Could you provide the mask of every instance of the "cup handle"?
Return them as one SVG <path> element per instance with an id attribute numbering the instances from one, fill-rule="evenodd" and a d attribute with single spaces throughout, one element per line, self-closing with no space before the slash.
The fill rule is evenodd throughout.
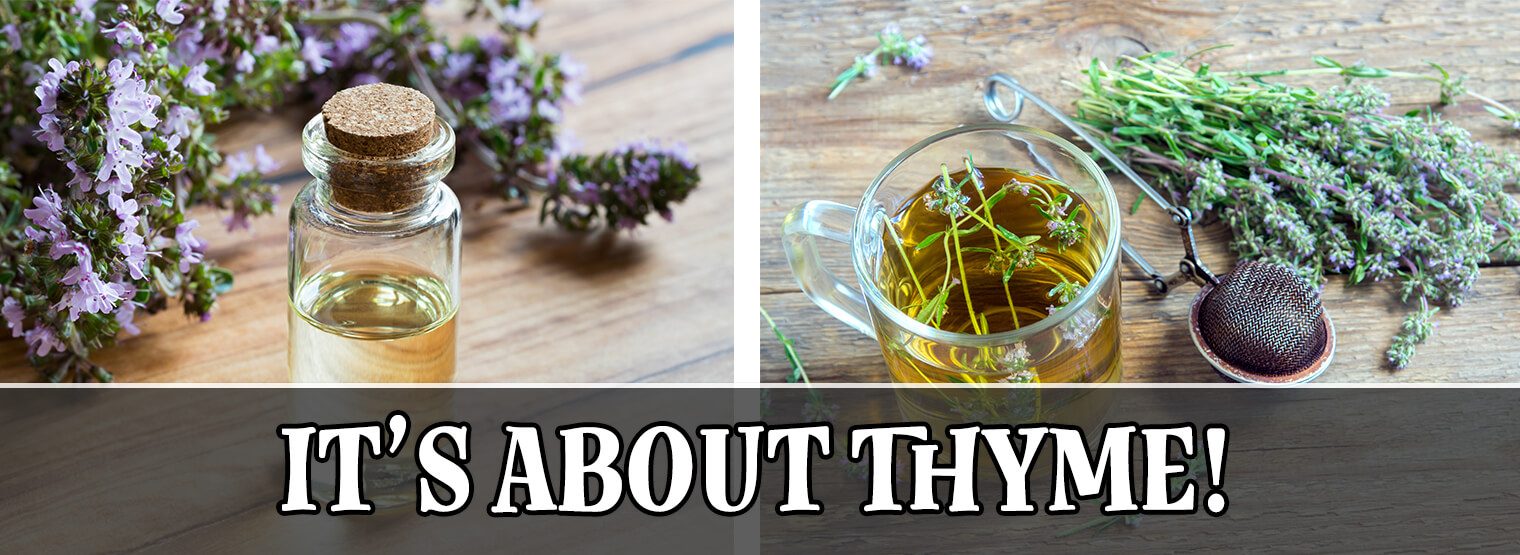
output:
<path id="1" fill-rule="evenodd" d="M 859 289 L 840 280 L 825 264 L 818 252 L 815 238 L 823 238 L 847 244 L 851 242 L 852 228 L 857 209 L 835 202 L 814 200 L 798 206 L 789 213 L 783 224 L 783 236 L 790 268 L 800 287 L 815 304 L 844 323 L 869 336 L 875 337 L 865 299 Z"/>

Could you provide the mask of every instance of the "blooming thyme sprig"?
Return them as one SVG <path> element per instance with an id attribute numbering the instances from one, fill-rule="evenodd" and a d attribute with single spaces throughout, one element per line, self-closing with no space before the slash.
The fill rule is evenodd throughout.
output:
<path id="1" fill-rule="evenodd" d="M 1097 132 L 1106 146 L 1128 158 L 1138 172 L 1151 176 L 1174 200 L 1198 213 L 1212 210 L 1233 229 L 1232 249 L 1244 259 L 1263 259 L 1295 268 L 1304 276 L 1320 280 L 1327 273 L 1346 273 L 1352 283 L 1398 279 L 1404 300 L 1417 299 L 1421 308 L 1412 314 L 1387 353 L 1390 364 L 1401 369 L 1410 363 L 1415 345 L 1429 336 L 1435 303 L 1458 307 L 1478 277 L 1478 267 L 1492 259 L 1520 260 L 1520 203 L 1505 188 L 1520 180 L 1520 157 L 1495 151 L 1474 140 L 1466 130 L 1426 109 L 1402 115 L 1387 114 L 1390 97 L 1372 86 L 1350 86 L 1321 91 L 1265 80 L 1269 78 L 1329 73 L 1351 78 L 1415 78 L 1440 82 L 1445 102 L 1469 92 L 1442 68 L 1440 77 L 1396 72 L 1316 58 L 1317 68 L 1266 72 L 1220 72 L 1203 63 L 1191 70 L 1168 52 L 1123 60 L 1116 70 L 1094 60 L 1085 79 L 1071 84 L 1085 95 L 1077 103 L 1079 119 Z"/>
<path id="2" fill-rule="evenodd" d="M 7 2 L 0 6 L 0 65 L 14 70 L 0 73 L 0 115 L 12 132 L 0 138 L 0 150 L 19 163 L 3 183 L 0 271 L 0 296 L 7 330 L 27 341 L 29 361 L 48 379 L 110 379 L 109 372 L 88 360 L 92 350 L 113 345 L 119 332 L 137 333 L 134 320 L 139 311 L 158 312 L 176 299 L 189 316 L 209 318 L 218 294 L 231 287 L 233 276 L 205 259 L 206 243 L 193 234 L 200 224 L 184 214 L 189 205 L 211 204 L 233 209 L 232 223 L 270 211 L 275 201 L 273 188 L 263 183 L 259 169 L 273 169 L 272 162 L 229 177 L 215 172 L 223 160 L 203 126 L 226 118 L 227 84 L 213 69 L 222 66 L 201 38 L 225 20 L 186 21 L 185 12 L 197 14 L 214 6 L 165 1 L 152 4 Z"/>
<path id="3" fill-rule="evenodd" d="M 897 24 L 890 24 L 877 34 L 879 45 L 866 55 L 856 57 L 852 65 L 838 76 L 832 86 L 828 98 L 832 99 L 841 93 L 847 85 L 858 77 L 876 77 L 883 56 L 889 56 L 891 65 L 904 65 L 920 72 L 928 65 L 933 56 L 933 50 L 923 35 L 918 35 L 911 39 L 906 38 Z"/>
<path id="4" fill-rule="evenodd" d="M 568 229 L 586 229 L 599 220 L 619 229 L 633 229 L 646 223 L 651 214 L 657 214 L 668 222 L 673 219 L 671 204 L 684 200 L 696 182 L 697 167 L 680 144 L 667 146 L 657 141 L 647 141 L 636 144 L 618 147 L 609 153 L 592 157 L 573 155 L 563 161 L 563 170 L 551 178 L 552 188 L 542 200 L 540 219 L 551 218 Z"/>

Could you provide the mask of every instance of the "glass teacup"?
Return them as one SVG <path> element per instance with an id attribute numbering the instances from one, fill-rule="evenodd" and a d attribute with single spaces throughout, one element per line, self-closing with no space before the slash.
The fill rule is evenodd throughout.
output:
<path id="1" fill-rule="evenodd" d="M 1109 181 L 1088 155 L 1060 137 L 1038 129 L 1013 124 L 980 124 L 955 128 L 924 139 L 893 159 L 864 192 L 858 209 L 830 201 L 811 201 L 798 206 L 786 218 L 783 230 L 789 263 L 801 287 L 814 302 L 836 318 L 879 341 L 894 383 L 977 384 L 1036 381 L 1043 384 L 1111 383 L 1121 380 L 1118 267 L 1120 238 L 1119 208 Z M 883 264 L 899 250 L 882 239 L 892 216 L 949 163 L 952 167 L 970 153 L 978 167 L 1010 169 L 1054 178 L 1085 203 L 1095 224 L 1089 231 L 1092 276 L 1077 296 L 1043 319 L 1009 331 L 985 334 L 954 333 L 920 322 L 893 304 L 883 289 Z M 1026 421 L 1077 402 L 1089 392 L 1088 388 L 1063 389 L 1064 393 L 1041 388 L 1040 399 L 1018 401 L 1017 407 L 1001 396 L 988 403 L 987 388 L 901 388 L 904 412 L 912 416 L 958 421 L 974 416 L 979 420 Z M 846 283 L 826 268 L 817 248 L 816 237 L 848 243 L 859 288 Z"/>

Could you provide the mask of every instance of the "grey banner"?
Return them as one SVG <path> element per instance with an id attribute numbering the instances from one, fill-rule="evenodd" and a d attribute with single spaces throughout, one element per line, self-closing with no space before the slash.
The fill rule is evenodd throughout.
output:
<path id="1" fill-rule="evenodd" d="M 778 389 L 764 393 L 756 389 L 94 389 L 0 389 L 0 553 L 183 552 L 287 553 L 391 552 L 859 552 L 879 553 L 1127 550 L 1149 552 L 1240 550 L 1320 551 L 1462 550 L 1520 552 L 1520 389 L 1196 389 L 1008 390 Z M 921 420 L 939 426 L 970 419 L 1000 423 L 1066 422 L 1096 433 L 1103 423 L 1227 425 L 1231 434 L 1221 484 L 1229 499 L 1228 512 L 1103 518 L 1095 502 L 1080 502 L 1077 515 L 997 515 L 1003 484 L 983 467 L 978 474 L 978 500 L 989 509 L 979 516 L 862 516 L 858 510 L 871 491 L 861 470 L 843 459 L 848 429 L 856 425 Z M 813 496 L 825 506 L 820 515 L 778 516 L 774 511 L 784 494 L 785 470 L 780 462 L 762 464 L 760 500 L 745 516 L 727 517 L 711 513 L 696 493 L 671 516 L 648 516 L 626 502 L 609 516 L 488 516 L 500 475 L 506 421 L 541 425 L 554 488 L 558 492 L 559 447 L 551 431 L 560 426 L 597 421 L 619 429 L 626 440 L 653 421 L 670 421 L 694 435 L 698 425 L 764 420 L 777 425 L 827 419 L 835 428 L 832 458 L 812 462 Z M 284 444 L 274 431 L 281 423 L 378 421 L 399 408 L 414 419 L 407 450 L 424 425 L 447 420 L 471 422 L 473 501 L 456 517 L 420 517 L 406 492 L 414 489 L 404 468 L 382 477 L 386 461 L 366 461 L 367 497 L 398 491 L 394 505 L 367 516 L 280 516 L 275 510 L 284 492 Z M 1051 470 L 1038 460 L 1029 480 L 1034 502 L 1042 507 L 1050 500 Z M 906 466 L 894 470 L 897 498 L 909 500 L 912 482 Z M 313 472 L 314 491 L 332 480 L 331 466 Z M 946 500 L 949 485 L 940 481 L 936 495 Z"/>

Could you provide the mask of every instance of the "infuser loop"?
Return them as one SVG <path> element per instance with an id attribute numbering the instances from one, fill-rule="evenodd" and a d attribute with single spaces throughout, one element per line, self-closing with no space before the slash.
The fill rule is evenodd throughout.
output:
<path id="1" fill-rule="evenodd" d="M 1199 350 L 1214 367 L 1232 379 L 1248 383 L 1277 384 L 1299 383 L 1313 379 L 1327 367 L 1334 352 L 1335 332 L 1328 315 L 1323 311 L 1319 292 L 1286 266 L 1262 262 L 1245 262 L 1221 280 L 1199 261 L 1192 226 L 1194 216 L 1187 208 L 1174 205 L 1077 123 L 1025 88 L 1005 72 L 987 77 L 983 100 L 988 113 L 999 121 L 1012 122 L 1020 115 L 1026 100 L 1040 107 L 1083 140 L 1171 215 L 1172 222 L 1178 226 L 1184 249 L 1177 272 L 1165 277 L 1122 237 L 1120 246 L 1129 259 L 1150 277 L 1152 289 L 1163 296 L 1185 280 L 1202 286 L 1190 316 L 1190 331 Z M 1013 91 L 1013 109 L 1007 109 L 998 87 Z"/>
<path id="2" fill-rule="evenodd" d="M 1147 182 L 1079 125 L 1051 105 L 1021 86 L 1013 77 L 1005 73 L 997 73 L 987 77 L 984 92 L 984 103 L 989 114 L 998 121 L 1013 122 L 1020 115 L 1026 100 L 1040 107 L 1090 145 L 1118 170 L 1138 186 L 1146 196 L 1170 213 L 1173 221 L 1178 225 L 1183 238 L 1185 253 L 1179 264 L 1179 270 L 1169 276 L 1163 275 L 1126 241 L 1121 239 L 1121 247 L 1131 260 L 1151 277 L 1153 291 L 1164 296 L 1176 285 L 1184 281 L 1190 281 L 1201 286 L 1218 284 L 1218 279 L 1197 259 L 1191 224 L 1194 217 L 1188 209 L 1171 204 Z M 1014 94 L 1013 109 L 1006 109 L 998 86 L 1007 87 Z"/>

